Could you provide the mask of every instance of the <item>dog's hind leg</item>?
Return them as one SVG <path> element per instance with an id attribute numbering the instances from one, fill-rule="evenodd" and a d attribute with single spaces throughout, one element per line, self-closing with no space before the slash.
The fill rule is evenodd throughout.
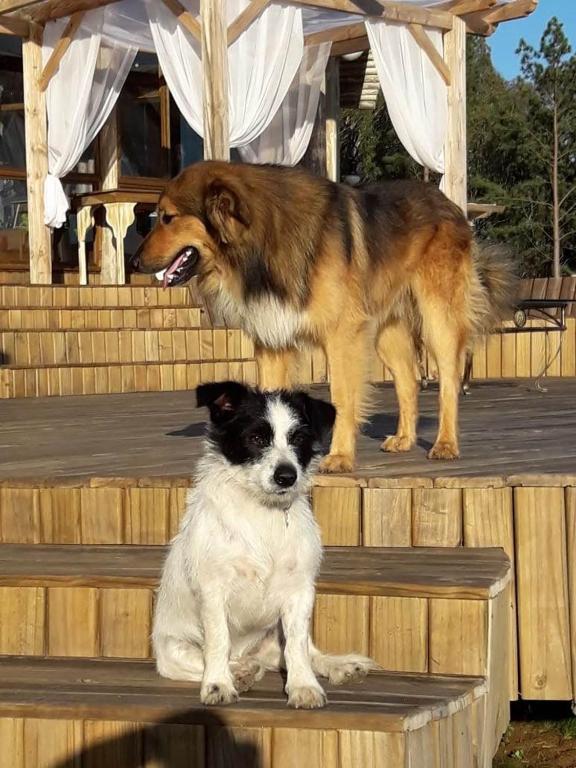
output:
<path id="1" fill-rule="evenodd" d="M 376 344 L 378 354 L 382 362 L 389 370 L 393 376 L 399 408 L 399 416 L 396 434 L 388 437 L 381 445 L 381 449 L 388 452 L 399 452 L 411 450 L 416 440 L 416 428 L 418 413 L 418 384 L 416 378 L 416 370 L 417 364 L 413 336 L 408 326 L 400 320 L 392 320 L 380 329 Z"/>
<path id="2" fill-rule="evenodd" d="M 439 424 L 438 433 L 434 445 L 428 454 L 428 458 L 442 460 L 459 458 L 458 435 L 458 416 L 460 385 L 460 376 L 466 344 L 466 330 L 458 326 L 457 313 L 437 304 L 430 304 L 423 313 L 423 329 L 425 342 L 436 361 L 439 378 Z"/>
<path id="3" fill-rule="evenodd" d="M 154 637 L 154 648 L 158 673 L 164 677 L 176 680 L 201 681 L 204 670 L 203 654 L 200 648 L 182 639 L 170 636 Z"/>
<path id="4" fill-rule="evenodd" d="M 380 668 L 372 659 L 358 654 L 333 655 L 322 653 L 310 640 L 309 644 L 312 667 L 315 673 L 320 676 L 328 679 L 331 684 L 339 685 L 363 678 L 370 672 Z"/>

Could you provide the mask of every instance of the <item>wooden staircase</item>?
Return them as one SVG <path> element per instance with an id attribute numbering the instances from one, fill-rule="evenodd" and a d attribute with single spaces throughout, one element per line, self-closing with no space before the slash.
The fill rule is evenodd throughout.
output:
<path id="1" fill-rule="evenodd" d="M 328 548 L 319 579 L 314 619 L 314 639 L 324 650 L 369 652 L 386 670 L 369 676 L 365 682 L 328 689 L 329 706 L 324 710 L 309 712 L 287 710 L 280 675 L 270 675 L 233 707 L 206 709 L 198 703 L 198 686 L 159 679 L 150 658 L 150 634 L 153 599 L 166 549 L 160 546 L 0 545 L 0 740 L 14 768 L 42 768 L 160 766 L 240 766 L 286 767 L 339 768 L 488 768 L 508 720 L 508 671 L 509 561 L 500 549 Z"/>
<path id="2" fill-rule="evenodd" d="M 253 344 L 238 330 L 209 327 L 202 307 L 185 287 L 166 290 L 156 286 L 69 287 L 0 286 L 0 398 L 28 397 L 161 391 L 192 389 L 202 382 L 222 378 L 232 378 L 253 382 L 256 378 Z"/>

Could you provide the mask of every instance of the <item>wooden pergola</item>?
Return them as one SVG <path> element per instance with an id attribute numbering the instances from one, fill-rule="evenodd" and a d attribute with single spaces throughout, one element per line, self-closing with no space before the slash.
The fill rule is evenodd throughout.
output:
<path id="1" fill-rule="evenodd" d="M 294 4 L 357 15 L 357 21 L 309 34 L 305 38 L 305 45 L 332 41 L 332 57 L 369 49 L 364 20 L 368 16 L 406 24 L 414 38 L 426 53 L 448 86 L 448 127 L 445 148 L 445 193 L 465 210 L 467 203 L 466 163 L 466 83 L 465 34 L 490 35 L 499 23 L 529 15 L 536 7 L 538 0 L 447 0 L 443 3 L 418 6 L 385 0 L 291 0 Z M 51 231 L 44 223 L 44 180 L 48 171 L 47 132 L 45 90 L 67 49 L 86 11 L 109 4 L 116 0 L 0 0 L 0 32 L 22 36 L 26 140 L 26 159 L 31 283 L 51 284 L 52 277 Z M 200 21 L 188 12 L 178 0 L 156 0 L 168 6 L 186 29 L 200 41 L 202 47 L 204 114 L 204 150 L 206 158 L 229 159 L 227 86 L 228 78 L 228 48 L 272 0 L 253 0 L 231 24 L 226 23 L 225 0 L 201 0 Z M 328 66 L 327 100 L 333 103 L 327 105 L 327 164 L 332 177 L 336 176 L 338 164 L 337 121 L 333 119 L 338 99 L 338 89 L 333 85 L 338 68 Z M 42 27 L 49 21 L 68 16 L 69 21 L 49 61 L 42 66 Z M 425 31 L 427 27 L 441 30 L 444 35 L 444 57 L 440 56 Z M 101 136 L 103 153 L 119 162 L 115 148 L 116 136 Z"/>

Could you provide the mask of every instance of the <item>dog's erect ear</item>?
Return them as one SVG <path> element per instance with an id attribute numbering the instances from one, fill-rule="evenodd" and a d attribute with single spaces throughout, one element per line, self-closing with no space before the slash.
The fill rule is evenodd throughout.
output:
<path id="1" fill-rule="evenodd" d="M 196 389 L 197 401 L 197 407 L 201 407 L 208 406 L 211 419 L 216 424 L 221 423 L 232 417 L 236 412 L 240 403 L 244 400 L 249 393 L 249 389 L 242 384 L 232 381 L 213 383 L 201 385 Z"/>
<path id="2" fill-rule="evenodd" d="M 311 397 L 307 394 L 303 392 L 298 392 L 295 396 L 304 412 L 307 421 L 318 440 L 323 444 L 334 424 L 336 416 L 336 409 L 332 404 L 323 400 Z"/>
<path id="3" fill-rule="evenodd" d="M 250 216 L 248 207 L 242 198 L 241 192 L 231 182 L 213 181 L 207 189 L 205 201 L 206 214 L 210 223 L 218 233 L 222 242 L 226 244 L 232 243 L 240 238 L 244 229 L 250 225 Z"/>

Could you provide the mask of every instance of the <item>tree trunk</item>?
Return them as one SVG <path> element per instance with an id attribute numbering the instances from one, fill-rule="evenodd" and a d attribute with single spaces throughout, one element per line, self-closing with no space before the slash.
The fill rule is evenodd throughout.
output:
<path id="1" fill-rule="evenodd" d="M 558 116 L 557 105 L 555 102 L 553 116 L 553 144 L 552 167 L 552 184 L 553 206 L 553 277 L 558 278 L 561 276 L 560 263 L 560 245 L 561 241 L 560 224 L 560 213 L 558 179 L 558 161 L 559 147 L 558 124 Z"/>

